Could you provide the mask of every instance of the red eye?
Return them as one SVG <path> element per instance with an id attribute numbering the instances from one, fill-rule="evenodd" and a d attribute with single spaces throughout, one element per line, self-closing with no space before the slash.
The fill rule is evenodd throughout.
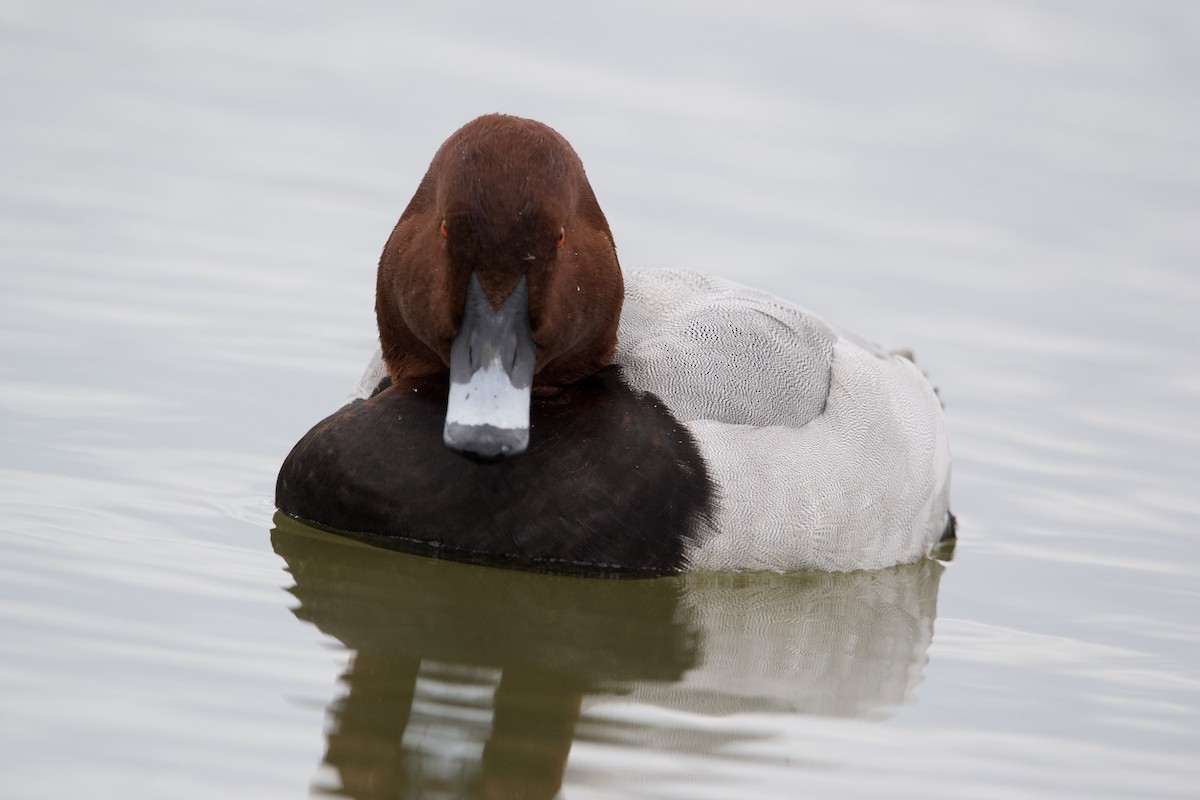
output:
<path id="1" fill-rule="evenodd" d="M 446 224 L 445 220 L 442 220 L 439 226 L 439 233 L 441 237 L 444 240 L 448 238 L 448 233 Z"/>
<path id="2" fill-rule="evenodd" d="M 560 228 L 560 235 L 557 241 L 557 247 L 561 249 L 565 243 L 565 227 Z"/>

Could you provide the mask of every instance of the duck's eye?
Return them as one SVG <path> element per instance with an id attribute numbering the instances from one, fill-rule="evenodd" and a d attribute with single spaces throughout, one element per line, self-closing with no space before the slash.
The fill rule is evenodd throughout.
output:
<path id="1" fill-rule="evenodd" d="M 440 222 L 439 229 L 439 233 L 442 239 L 445 240 L 448 238 L 448 232 L 445 220 L 444 219 Z"/>
<path id="2" fill-rule="evenodd" d="M 557 248 L 562 248 L 565 243 L 565 226 L 560 229 L 560 235 L 557 241 Z"/>

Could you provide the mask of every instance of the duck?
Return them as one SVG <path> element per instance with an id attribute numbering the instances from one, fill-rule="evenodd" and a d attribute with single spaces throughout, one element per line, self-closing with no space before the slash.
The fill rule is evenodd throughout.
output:
<path id="1" fill-rule="evenodd" d="M 443 142 L 383 247 L 374 297 L 380 344 L 346 403 L 304 435 L 281 464 L 275 503 L 286 516 L 383 547 L 521 569 L 608 575 L 747 570 L 849 572 L 918 561 L 955 534 L 949 503 L 951 458 L 944 414 L 938 394 L 908 353 L 887 350 L 783 299 L 723 278 L 682 270 L 622 270 L 609 225 L 574 149 L 558 131 L 532 119 L 492 113 L 467 123 Z"/>

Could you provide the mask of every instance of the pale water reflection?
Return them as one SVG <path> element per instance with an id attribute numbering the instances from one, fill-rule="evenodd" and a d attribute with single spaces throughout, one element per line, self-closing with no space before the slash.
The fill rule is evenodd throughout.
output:
<path id="1" fill-rule="evenodd" d="M 561 787 L 576 737 L 594 746 L 718 756 L 742 739 L 753 742 L 764 734 L 705 724 L 703 719 L 750 711 L 878 719 L 909 701 L 921 677 L 933 633 L 941 565 L 932 559 L 881 571 L 844 574 L 703 573 L 645 580 L 582 579 L 487 568 L 389 552 L 309 528 L 278 513 L 271 541 L 294 580 L 295 614 L 350 650 L 342 690 L 330 705 L 321 790 L 356 798 L 419 797 L 554 797 Z"/>

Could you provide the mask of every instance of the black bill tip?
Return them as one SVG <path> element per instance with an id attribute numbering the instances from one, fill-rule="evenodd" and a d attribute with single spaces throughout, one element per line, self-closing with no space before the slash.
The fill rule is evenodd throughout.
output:
<path id="1" fill-rule="evenodd" d="M 528 446 L 529 436 L 529 428 L 503 428 L 485 424 L 475 425 L 448 423 L 444 429 L 444 441 L 446 446 L 470 459 L 485 463 L 498 461 L 524 453 Z"/>

